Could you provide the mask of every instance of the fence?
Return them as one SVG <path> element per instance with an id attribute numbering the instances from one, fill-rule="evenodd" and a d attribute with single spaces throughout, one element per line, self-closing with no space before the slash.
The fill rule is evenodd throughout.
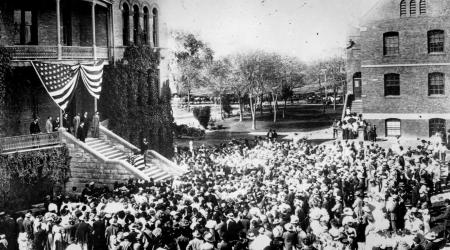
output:
<path id="1" fill-rule="evenodd" d="M 37 149 L 46 147 L 55 146 L 61 144 L 61 138 L 59 132 L 55 132 L 51 133 L 41 133 L 37 134 L 9 137 L 0 138 L 0 153 L 8 153 L 17 151 L 22 150 L 33 149 Z"/>

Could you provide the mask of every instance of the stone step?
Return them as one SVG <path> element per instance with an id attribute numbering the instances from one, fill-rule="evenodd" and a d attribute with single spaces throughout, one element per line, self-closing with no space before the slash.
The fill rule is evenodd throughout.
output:
<path id="1" fill-rule="evenodd" d="M 94 147 L 101 145 L 109 145 L 109 144 L 101 140 L 93 140 L 89 142 L 86 142 L 89 146 Z"/>
<path id="2" fill-rule="evenodd" d="M 91 146 L 94 150 L 99 151 L 99 152 L 103 150 L 112 148 L 113 147 L 107 144 L 96 144 L 98 145 Z"/>
<path id="3" fill-rule="evenodd" d="M 109 152 L 118 150 L 113 147 L 109 146 L 110 147 L 103 147 L 99 149 L 96 149 L 98 152 L 104 155 L 108 153 Z"/>
<path id="4" fill-rule="evenodd" d="M 108 152 L 109 153 L 105 154 L 105 158 L 106 157 L 110 159 L 114 159 L 124 155 L 124 153 L 120 151 L 116 150 L 118 151 L 114 151 Z"/>

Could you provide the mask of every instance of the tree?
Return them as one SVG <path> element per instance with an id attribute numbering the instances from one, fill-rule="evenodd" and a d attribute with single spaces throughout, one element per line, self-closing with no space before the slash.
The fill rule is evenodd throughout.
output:
<path id="1" fill-rule="evenodd" d="M 176 42 L 178 48 L 173 52 L 173 56 L 171 64 L 171 68 L 175 75 L 178 84 L 177 88 L 184 94 L 186 94 L 188 99 L 187 102 L 188 111 L 190 111 L 190 100 L 192 91 L 197 88 L 204 86 L 205 81 L 204 72 L 205 67 L 212 62 L 214 53 L 212 49 L 207 46 L 204 42 L 197 38 L 193 33 L 174 32 L 172 35 Z"/>
<path id="2" fill-rule="evenodd" d="M 283 76 L 281 91 L 281 99 L 284 100 L 283 118 L 285 117 L 287 102 L 288 99 L 292 97 L 294 93 L 294 89 L 303 86 L 305 83 L 305 77 L 304 73 L 306 66 L 296 58 L 292 57 L 283 57 L 283 67 L 282 72 Z"/>
<path id="3" fill-rule="evenodd" d="M 232 67 L 230 60 L 227 58 L 223 58 L 225 59 L 214 60 L 207 66 L 205 76 L 207 78 L 208 86 L 213 89 L 214 96 L 219 98 L 220 110 L 222 120 L 223 118 L 223 96 L 230 91 L 230 87 L 229 83 L 231 79 Z"/>
<path id="4" fill-rule="evenodd" d="M 193 114 L 194 116 L 205 129 L 207 129 L 210 120 L 211 114 L 211 110 L 209 106 L 205 106 L 203 107 L 195 107 L 193 110 Z"/>

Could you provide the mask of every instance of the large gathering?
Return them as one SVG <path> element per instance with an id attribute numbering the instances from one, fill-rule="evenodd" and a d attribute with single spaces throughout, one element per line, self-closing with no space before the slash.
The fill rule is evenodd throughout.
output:
<path id="1" fill-rule="evenodd" d="M 45 211 L 37 214 L 28 211 L 13 218 L 2 213 L 0 231 L 2 238 L 2 249 L 14 249 L 15 244 L 20 250 L 37 249 L 53 250 L 68 249 L 146 249 L 188 250 L 239 249 L 277 249 L 281 250 L 304 249 L 439 249 L 441 240 L 449 235 L 446 228 L 450 215 L 450 199 L 443 200 L 445 210 L 437 215 L 432 208 L 431 197 L 441 193 L 447 186 L 447 179 L 448 165 L 433 145 L 426 141 L 416 148 L 404 148 L 398 144 L 388 149 L 381 148 L 376 144 L 360 144 L 353 141 L 336 141 L 328 145 L 313 145 L 304 140 L 293 142 L 257 138 L 253 140 L 235 140 L 213 147 L 200 147 L 194 150 L 180 148 L 176 157 L 177 162 L 189 168 L 189 173 L 172 181 L 161 182 L 129 180 L 116 184 L 112 190 L 89 182 L 79 195 L 46 197 Z"/>

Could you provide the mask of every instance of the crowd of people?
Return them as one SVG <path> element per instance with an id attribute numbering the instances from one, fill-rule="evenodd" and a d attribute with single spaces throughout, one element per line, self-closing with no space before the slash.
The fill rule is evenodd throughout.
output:
<path id="1" fill-rule="evenodd" d="M 369 123 L 363 119 L 361 115 L 357 115 L 356 113 L 347 113 L 341 121 L 335 119 L 332 125 L 333 131 L 333 138 L 338 138 L 338 130 L 342 130 L 342 140 L 349 140 L 356 139 L 360 136 L 359 131 L 362 127 L 363 131 L 364 141 L 377 142 L 377 130 L 376 125 Z"/>
<path id="2" fill-rule="evenodd" d="M 91 129 L 91 134 L 93 138 L 98 138 L 99 134 L 99 130 L 100 120 L 99 113 L 97 110 L 91 118 L 88 113 L 89 112 L 84 112 L 82 116 L 78 112 L 71 121 L 67 112 L 63 114 L 63 118 L 62 127 L 72 134 L 81 141 L 85 142 L 89 132 Z M 60 117 L 58 115 L 54 120 L 52 116 L 49 116 L 45 123 L 45 133 L 50 133 L 58 131 L 61 127 Z M 39 117 L 35 116 L 33 120 L 30 125 L 30 133 L 32 135 L 41 133 L 39 121 Z"/>
<path id="3" fill-rule="evenodd" d="M 129 180 L 110 189 L 90 183 L 81 193 L 66 196 L 48 197 L 45 203 L 45 213 L 35 214 L 28 212 L 13 219 L 4 213 L 0 214 L 0 249 L 41 250 L 85 249 L 134 250 L 216 250 L 248 250 L 377 249 L 438 249 L 447 236 L 446 225 L 450 218 L 450 200 L 445 200 L 446 210 L 434 216 L 431 209 L 431 196 L 439 194 L 449 181 L 443 177 L 448 165 L 429 148 L 426 142 L 416 148 L 382 148 L 376 144 L 367 144 L 344 141 L 336 141 L 328 145 L 313 145 L 304 140 L 295 142 L 257 139 L 259 140 L 235 140 L 218 146 L 178 149 L 175 159 L 179 165 L 188 168 L 189 172 L 173 180 L 162 182 Z M 441 229 L 436 225 L 445 225 Z"/>

